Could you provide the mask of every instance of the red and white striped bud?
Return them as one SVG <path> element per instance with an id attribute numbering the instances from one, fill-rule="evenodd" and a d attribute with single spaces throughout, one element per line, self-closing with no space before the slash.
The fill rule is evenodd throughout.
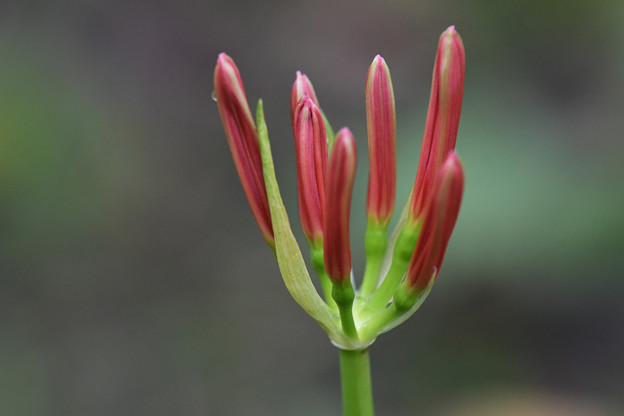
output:
<path id="1" fill-rule="evenodd" d="M 218 58 L 214 76 L 214 93 L 229 146 L 239 178 L 253 214 L 264 238 L 270 246 L 274 248 L 274 237 L 267 195 L 264 180 L 256 125 L 249 108 L 243 84 L 240 74 L 233 60 L 226 53 L 221 53 Z"/>
<path id="2" fill-rule="evenodd" d="M 440 37 L 434 69 L 431 93 L 425 131 L 418 170 L 410 205 L 409 220 L 414 223 L 422 214 L 435 180 L 437 171 L 450 152 L 454 150 L 457 135 L 463 95 L 465 59 L 465 55 L 463 43 L 455 28 L 451 25 Z"/>
<path id="3" fill-rule="evenodd" d="M 291 90 L 290 104 L 291 120 L 294 129 L 295 117 L 295 111 L 300 99 L 305 96 L 311 99 L 318 108 L 319 104 L 312 84 L 307 76 L 299 71 L 297 71 L 296 75 L 296 79 Z"/>
<path id="4" fill-rule="evenodd" d="M 351 199 L 357 160 L 355 141 L 349 129 L 343 127 L 337 135 L 329 161 L 326 194 L 324 226 L 324 261 L 326 270 L 330 278 L 336 283 L 343 284 L 350 278 L 352 265 L 351 260 L 349 230 L 349 220 Z"/>
<path id="5" fill-rule="evenodd" d="M 420 235 L 408 268 L 406 282 L 410 288 L 420 290 L 424 289 L 429 285 L 431 278 L 436 278 L 440 270 L 448 243 L 457 219 L 462 198 L 464 182 L 464 174 L 462 165 L 453 150 L 439 171 L 424 212 L 424 219 Z"/>
<path id="6" fill-rule="evenodd" d="M 323 118 L 318 108 L 310 97 L 304 96 L 300 99 L 295 111 L 295 140 L 297 175 L 298 195 L 300 219 L 304 233 L 312 244 L 320 245 L 323 237 L 323 214 L 325 206 L 325 179 L 327 168 L 327 161 L 328 157 L 326 136 Z"/>
<path id="7" fill-rule="evenodd" d="M 385 227 L 390 220 L 394 209 L 396 186 L 396 123 L 394 94 L 389 70 L 383 58 L 377 54 L 369 69 L 366 85 L 366 108 L 368 135 L 369 177 L 367 200 L 367 213 L 369 220 Z"/>

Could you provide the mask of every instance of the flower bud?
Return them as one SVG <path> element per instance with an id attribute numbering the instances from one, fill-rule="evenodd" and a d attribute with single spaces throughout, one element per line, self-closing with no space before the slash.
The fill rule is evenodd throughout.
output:
<path id="1" fill-rule="evenodd" d="M 423 224 L 421 232 L 408 268 L 406 280 L 408 286 L 414 289 L 423 290 L 429 285 L 431 278 L 436 278 L 441 268 L 447 245 L 457 219 L 462 197 L 464 181 L 463 166 L 453 150 L 440 169 L 425 209 Z"/>
<path id="2" fill-rule="evenodd" d="M 410 205 L 409 220 L 414 223 L 421 215 L 432 188 L 437 171 L 450 152 L 455 148 L 463 95 L 465 58 L 463 43 L 455 29 L 452 25 L 440 37 L 434 69 L 431 93 L 425 131 L 418 170 Z"/>
<path id="3" fill-rule="evenodd" d="M 264 238 L 270 246 L 274 247 L 274 238 L 269 207 L 263 174 L 257 131 L 255 123 L 248 105 L 244 87 L 237 67 L 232 59 L 223 52 L 218 57 L 214 75 L 214 93 L 229 146 L 239 178 L 253 214 Z"/>
<path id="4" fill-rule="evenodd" d="M 329 276 L 334 282 L 342 284 L 349 279 L 352 265 L 351 260 L 349 232 L 349 218 L 352 192 L 357 160 L 355 142 L 350 130 L 344 127 L 337 135 L 329 162 L 326 192 L 324 225 L 323 229 L 324 235 L 324 261 L 326 270 Z"/>
<path id="5" fill-rule="evenodd" d="M 295 111 L 295 140 L 297 175 L 298 195 L 300 219 L 304 233 L 310 242 L 316 245 L 320 245 L 323 237 L 323 213 L 325 205 L 325 178 L 327 167 L 327 146 L 324 123 L 321 113 L 310 97 L 303 96 L 299 101 Z"/>
<path id="6" fill-rule="evenodd" d="M 319 104 L 312 84 L 307 76 L 299 71 L 297 71 L 296 75 L 296 79 L 293 85 L 291 92 L 290 105 L 291 117 L 291 121 L 294 127 L 295 119 L 295 111 L 300 99 L 305 96 L 311 99 L 318 108 Z"/>
<path id="7" fill-rule="evenodd" d="M 388 225 L 394 209 L 396 184 L 396 153 L 395 149 L 396 135 L 396 124 L 394 95 L 389 70 L 383 58 L 377 54 L 369 69 L 366 85 L 366 108 L 368 135 L 369 177 L 367 200 L 367 214 L 369 219 L 382 226 Z"/>

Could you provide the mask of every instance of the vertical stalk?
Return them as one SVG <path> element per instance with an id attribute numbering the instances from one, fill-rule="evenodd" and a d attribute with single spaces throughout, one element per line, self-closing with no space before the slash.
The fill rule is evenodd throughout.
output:
<path id="1" fill-rule="evenodd" d="M 390 268 L 384 280 L 374 293 L 367 306 L 372 310 L 381 310 L 385 308 L 392 297 L 393 293 L 401 282 L 407 270 L 417 242 L 420 232 L 422 221 L 419 220 L 412 224 L 409 221 L 403 226 L 395 244 Z"/>
<path id="2" fill-rule="evenodd" d="M 363 350 L 340 350 L 340 367 L 342 391 L 343 409 L 343 416 L 374 416 L 374 411 L 372 393 L 372 388 L 368 348 Z"/>
<path id="3" fill-rule="evenodd" d="M 384 226 L 377 225 L 374 221 L 369 220 L 365 236 L 366 266 L 362 284 L 360 290 L 361 296 L 365 297 L 374 292 L 377 287 L 381 265 L 385 254 L 388 243 L 387 232 L 387 224 Z"/>
<path id="4" fill-rule="evenodd" d="M 332 283 L 325 270 L 322 244 L 316 246 L 311 244 L 310 255 L 311 263 L 313 268 L 319 277 L 324 297 L 326 302 L 332 311 L 337 311 L 337 306 L 332 296 Z"/>
<path id="5" fill-rule="evenodd" d="M 357 341 L 358 339 L 357 329 L 354 320 L 352 311 L 355 294 L 353 287 L 350 281 L 348 280 L 342 284 L 335 282 L 333 284 L 332 296 L 338 307 L 343 332 L 353 341 Z"/>

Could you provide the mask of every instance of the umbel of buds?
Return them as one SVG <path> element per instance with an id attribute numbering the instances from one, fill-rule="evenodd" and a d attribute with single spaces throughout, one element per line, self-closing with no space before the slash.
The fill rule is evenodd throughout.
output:
<path id="1" fill-rule="evenodd" d="M 293 235 L 276 180 L 262 102 L 258 103 L 255 121 L 249 108 L 240 74 L 232 59 L 223 52 L 218 58 L 214 76 L 216 100 L 236 169 L 256 221 L 264 238 L 275 254 L 284 281 L 293 298 L 327 331 L 333 343 L 343 350 L 364 350 L 380 335 L 407 319 L 426 298 L 439 274 L 448 243 L 458 216 L 464 184 L 463 167 L 454 150 L 458 129 L 463 93 L 465 60 L 463 42 L 453 26 L 441 35 L 435 60 L 429 106 L 419 163 L 413 188 L 392 237 L 388 239 L 388 227 L 395 208 L 396 180 L 396 125 L 394 93 L 388 66 L 382 56 L 376 56 L 369 68 L 365 86 L 369 173 L 366 207 L 367 229 L 365 239 L 366 267 L 358 290 L 352 269 L 349 224 L 352 192 L 356 166 L 356 140 L 346 127 L 335 135 L 323 111 L 311 82 L 307 76 L 298 71 L 290 96 L 290 111 L 296 161 L 297 190 L 300 222 L 310 250 L 310 263 L 321 281 L 322 296 L 315 290 L 298 244 Z"/>

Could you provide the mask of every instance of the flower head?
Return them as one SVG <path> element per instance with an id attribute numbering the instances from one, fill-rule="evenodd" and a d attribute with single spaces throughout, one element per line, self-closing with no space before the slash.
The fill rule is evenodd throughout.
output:
<path id="1" fill-rule="evenodd" d="M 240 74 L 233 60 L 226 53 L 221 53 L 218 58 L 214 76 L 214 91 L 220 115 L 234 163 L 245 194 L 257 223 L 264 238 L 270 246 L 274 247 L 274 238 L 269 207 L 263 174 L 256 126 L 249 107 Z"/>

